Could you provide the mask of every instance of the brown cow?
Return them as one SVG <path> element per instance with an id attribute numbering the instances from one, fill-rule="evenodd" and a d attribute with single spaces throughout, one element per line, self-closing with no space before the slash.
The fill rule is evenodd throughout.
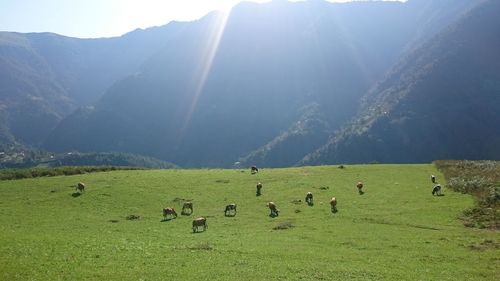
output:
<path id="1" fill-rule="evenodd" d="M 262 183 L 258 182 L 256 186 L 256 196 L 260 196 L 262 194 L 261 192 L 262 186 L 263 188 Z"/>
<path id="2" fill-rule="evenodd" d="M 336 213 L 338 211 L 336 205 L 337 207 L 337 202 L 336 197 L 332 197 L 332 199 L 330 201 L 331 209 L 332 213 Z"/>
<path id="3" fill-rule="evenodd" d="M 76 187 L 76 190 L 80 191 L 78 192 L 83 192 L 85 189 L 85 184 L 83 182 L 79 182 Z"/>
<path id="4" fill-rule="evenodd" d="M 267 206 L 270 210 L 271 211 L 270 216 L 273 217 L 278 216 L 279 214 L 279 210 L 274 202 L 269 202 L 268 201 Z"/>
<path id="5" fill-rule="evenodd" d="M 204 231 L 208 228 L 208 224 L 207 223 L 206 218 L 202 217 L 200 217 L 193 220 L 192 225 L 193 233 L 197 232 L 199 227 L 203 226 L 203 231 Z"/>
<path id="6" fill-rule="evenodd" d="M 165 220 L 167 220 L 170 215 L 172 219 L 177 217 L 177 214 L 174 208 L 173 208 L 168 207 L 163 209 L 163 215 Z"/>
<path id="7" fill-rule="evenodd" d="M 185 202 L 183 205 L 181 214 L 184 215 L 189 215 L 193 213 L 193 203 L 191 202 Z M 189 213 L 187 212 L 189 209 Z"/>
<path id="8" fill-rule="evenodd" d="M 363 185 L 363 183 L 362 182 L 358 182 L 357 185 L 358 191 L 360 195 L 364 194 L 363 189 L 362 191 Z"/>

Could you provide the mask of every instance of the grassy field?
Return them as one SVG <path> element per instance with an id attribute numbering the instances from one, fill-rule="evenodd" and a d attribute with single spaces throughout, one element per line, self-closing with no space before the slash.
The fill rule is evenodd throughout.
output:
<path id="1" fill-rule="evenodd" d="M 472 196 L 443 190 L 445 196 L 431 196 L 430 174 L 436 174 L 439 182 L 444 178 L 432 165 L 356 165 L 341 169 L 331 166 L 278 169 L 263 169 L 253 176 L 246 170 L 163 170 L 123 171 L 0 182 L 0 280 L 500 280 L 500 241 L 498 232 L 464 227 L 458 218 L 463 210 L 473 205 Z M 208 217 L 208 231 L 193 234 L 191 228 L 192 219 L 198 216 Z M 175 207 L 179 214 L 177 219 L 162 221 L 162 207 Z M 194 215 L 180 216 L 180 206 L 188 199 L 194 202 Z M 224 217 L 224 206 L 232 202 L 239 204 L 236 217 Z M 265 204 L 269 201 L 275 201 L 281 211 L 279 217 L 271 218 Z M 87 190 L 80 196 L 72 195 L 78 181 L 86 182 Z M 339 213 L 331 214 L 328 201 L 333 196 L 337 197 Z M 307 206 L 303 201 L 307 191 L 313 191 L 315 206 Z M 263 182 L 263 196 L 255 197 L 255 183 Z M 356 184 L 360 180 L 365 183 L 365 195 L 358 195 Z M 126 220 L 129 215 L 141 216 L 136 220 Z"/>

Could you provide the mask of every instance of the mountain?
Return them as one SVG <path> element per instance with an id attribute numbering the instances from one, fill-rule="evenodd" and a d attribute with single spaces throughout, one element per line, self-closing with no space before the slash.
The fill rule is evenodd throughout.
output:
<path id="1" fill-rule="evenodd" d="M 84 39 L 72 38 L 50 33 L 22 33 L 0 32 L 0 143 L 8 147 L 29 146 L 59 153 L 78 151 L 95 155 L 112 152 L 145 155 L 186 167 L 231 167 L 235 163 L 273 167 L 309 164 L 364 162 L 425 162 L 439 158 L 497 158 L 498 115 L 494 109 L 498 104 L 497 54 L 498 45 L 494 19 L 486 11 L 479 15 L 484 7 L 497 8 L 488 0 L 411 0 L 404 2 L 377 1 L 334 3 L 318 0 L 293 3 L 281 0 L 263 4 L 244 2 L 234 7 L 229 15 L 213 12 L 194 22 L 172 22 L 164 26 L 134 31 L 116 38 Z"/>
<path id="2" fill-rule="evenodd" d="M 148 155 L 184 166 L 231 166 L 235 161 L 252 162 L 273 166 L 287 166 L 295 163 L 328 140 L 328 135 L 338 129 L 356 113 L 359 100 L 404 54 L 443 28 L 442 24 L 452 22 L 472 6 L 471 1 L 441 1 L 415 0 L 407 3 L 391 2 L 359 2 L 336 4 L 320 1 L 298 2 L 275 1 L 266 4 L 242 3 L 234 7 L 229 17 L 214 12 L 197 21 L 185 24 L 167 37 L 162 48 L 143 63 L 138 71 L 115 82 L 96 103 L 81 108 L 63 120 L 44 142 L 42 147 L 54 151 L 117 151 Z"/>
<path id="3" fill-rule="evenodd" d="M 39 136 L 45 136 L 57 123 L 65 114 L 69 114 L 75 107 L 67 97 L 65 90 L 54 78 L 54 74 L 45 59 L 33 51 L 30 41 L 23 35 L 12 33 L 0 33 L 0 129 L 0 138 L 5 142 L 11 142 L 17 139 L 28 142 L 35 140 Z"/>
<path id="4" fill-rule="evenodd" d="M 300 109 L 303 113 L 298 121 L 294 123 L 286 130 L 281 133 L 267 144 L 246 156 L 239 159 L 239 166 L 247 166 L 254 165 L 272 167 L 283 167 L 295 162 L 322 145 L 327 141 L 332 130 L 324 115 L 320 112 L 318 104 L 312 104 Z"/>
<path id="5" fill-rule="evenodd" d="M 364 97 L 358 115 L 338 133 L 332 136 L 327 144 L 304 158 L 300 164 L 307 164 L 381 162 L 427 162 L 437 159 L 500 159 L 500 48 L 500 1 L 487 1 L 470 12 L 458 22 L 436 36 L 399 62 L 386 77 L 382 80 Z"/>
<path id="6" fill-rule="evenodd" d="M 176 24 L 167 26 L 133 31 L 121 37 L 100 39 L 77 39 L 50 33 L 30 33 L 26 34 L 6 32 L 0 32 L 0 142 L 19 142 L 35 146 L 41 144 L 62 119 L 81 106 L 93 103 L 117 80 L 136 71 L 142 63 L 160 48 L 167 37 L 175 31 Z"/>

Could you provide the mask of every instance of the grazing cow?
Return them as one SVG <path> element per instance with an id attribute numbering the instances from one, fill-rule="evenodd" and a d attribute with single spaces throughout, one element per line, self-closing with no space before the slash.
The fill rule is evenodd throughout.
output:
<path id="1" fill-rule="evenodd" d="M 306 203 L 311 206 L 312 204 L 313 206 L 313 194 L 311 192 L 307 192 L 305 199 Z"/>
<path id="2" fill-rule="evenodd" d="M 336 197 L 332 197 L 331 201 L 330 199 L 331 211 L 334 213 L 338 212 L 337 211 L 337 206 L 336 208 L 337 202 Z"/>
<path id="3" fill-rule="evenodd" d="M 206 219 L 207 218 L 201 217 L 194 219 L 192 223 L 192 227 L 193 233 L 197 232 L 199 227 L 203 226 L 203 231 L 205 231 L 208 227 L 208 225 Z"/>
<path id="4" fill-rule="evenodd" d="M 435 195 L 440 196 L 441 194 L 441 187 L 438 183 L 437 185 L 435 185 L 432 191 L 432 195 Z"/>
<path id="5" fill-rule="evenodd" d="M 271 212 L 270 215 L 272 217 L 278 216 L 279 214 L 279 210 L 274 202 L 268 202 L 267 205 Z"/>
<path id="6" fill-rule="evenodd" d="M 431 181 L 432 183 L 436 183 L 436 179 L 435 175 L 431 175 Z"/>
<path id="7" fill-rule="evenodd" d="M 362 182 L 358 182 L 357 185 L 358 191 L 360 195 L 364 194 L 363 189 L 362 191 L 363 185 L 363 183 Z"/>
<path id="8" fill-rule="evenodd" d="M 232 212 L 232 216 L 235 216 L 237 211 L 237 205 L 234 203 L 230 203 L 232 204 L 226 205 L 225 210 L 224 209 L 225 216 L 230 216 Z"/>
<path id="9" fill-rule="evenodd" d="M 81 182 L 79 182 L 76 187 L 76 190 L 80 191 L 78 192 L 83 192 L 85 189 L 85 184 Z"/>
<path id="10" fill-rule="evenodd" d="M 252 166 L 251 169 L 251 174 L 254 174 L 258 172 L 258 168 L 256 166 Z"/>
<path id="11" fill-rule="evenodd" d="M 262 194 L 261 192 L 262 186 L 263 188 L 262 183 L 258 182 L 256 186 L 256 196 L 260 196 Z"/>
<path id="12" fill-rule="evenodd" d="M 177 216 L 177 214 L 175 210 L 173 209 L 175 208 L 173 208 L 168 207 L 163 209 L 163 213 L 164 219 L 168 219 L 169 216 L 173 217 L 171 218 L 176 218 Z"/>
<path id="13" fill-rule="evenodd" d="M 193 203 L 191 202 L 185 202 L 183 205 L 181 213 L 183 215 L 189 215 L 193 213 Z M 189 213 L 187 212 L 189 209 Z"/>

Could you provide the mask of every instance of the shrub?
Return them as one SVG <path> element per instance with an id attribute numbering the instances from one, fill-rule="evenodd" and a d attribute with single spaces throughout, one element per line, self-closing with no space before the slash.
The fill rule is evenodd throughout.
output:
<path id="1" fill-rule="evenodd" d="M 81 174 L 97 172 L 102 172 L 120 170 L 139 170 L 144 168 L 130 167 L 102 166 L 94 167 L 95 166 L 84 166 L 80 167 L 68 167 L 46 168 L 17 169 L 6 169 L 0 170 L 0 180 L 13 180 L 31 178 L 42 177 L 49 176 L 47 177 L 56 176 L 65 176 Z"/>
<path id="2" fill-rule="evenodd" d="M 464 211 L 462 218 L 466 226 L 471 227 L 499 229 L 500 197 L 500 162 L 496 161 L 447 161 L 441 160 L 433 162 L 444 174 L 448 182 L 446 186 L 454 191 L 473 195 L 476 202 L 476 207 Z"/>

